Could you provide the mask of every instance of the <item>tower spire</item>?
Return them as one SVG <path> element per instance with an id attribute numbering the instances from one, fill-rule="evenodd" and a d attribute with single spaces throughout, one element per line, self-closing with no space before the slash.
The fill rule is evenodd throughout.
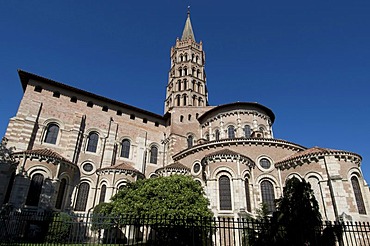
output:
<path id="1" fill-rule="evenodd" d="M 182 36 L 181 40 L 186 40 L 190 38 L 191 39 L 195 41 L 195 37 L 193 31 L 190 18 L 190 6 L 188 6 L 187 15 L 187 17 L 185 25 Z"/>

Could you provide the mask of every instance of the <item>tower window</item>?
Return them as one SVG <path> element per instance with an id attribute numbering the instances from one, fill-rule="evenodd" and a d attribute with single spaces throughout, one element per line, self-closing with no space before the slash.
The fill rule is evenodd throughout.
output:
<path id="1" fill-rule="evenodd" d="M 178 95 L 176 96 L 177 106 L 180 106 L 180 95 Z"/>
<path id="2" fill-rule="evenodd" d="M 351 181 L 354 193 L 357 206 L 359 214 L 366 214 L 366 211 L 364 203 L 362 194 L 360 185 L 358 180 L 357 177 L 353 176 L 351 179 Z"/>
<path id="3" fill-rule="evenodd" d="M 72 98 L 71 96 L 70 102 L 77 103 L 77 97 L 73 96 Z"/>
<path id="4" fill-rule="evenodd" d="M 266 205 L 268 209 L 271 213 L 275 211 L 275 198 L 273 184 L 269 181 L 265 180 L 261 182 L 261 190 L 262 202 Z"/>
<path id="5" fill-rule="evenodd" d="M 150 163 L 155 164 L 157 164 L 158 152 L 158 148 L 156 146 L 152 146 L 150 152 Z"/>
<path id="6" fill-rule="evenodd" d="M 91 132 L 88 137 L 88 142 L 87 146 L 86 151 L 90 152 L 94 152 L 94 153 L 96 152 L 99 138 L 98 134 L 95 132 Z"/>
<path id="7" fill-rule="evenodd" d="M 42 92 L 42 87 L 40 86 L 36 86 L 34 90 L 36 92 Z"/>
<path id="8" fill-rule="evenodd" d="M 194 140 L 192 135 L 189 135 L 187 138 L 187 144 L 188 148 L 189 148 L 193 147 L 193 142 Z"/>
<path id="9" fill-rule="evenodd" d="M 87 182 L 82 182 L 79 186 L 76 202 L 75 207 L 75 211 L 85 211 L 87 203 L 90 186 Z"/>
<path id="10" fill-rule="evenodd" d="M 220 210 L 231 210 L 232 208 L 231 195 L 230 178 L 225 175 L 224 175 L 219 178 L 219 196 L 220 206 Z"/>
<path id="11" fill-rule="evenodd" d="M 53 97 L 60 98 L 60 92 L 57 91 L 53 93 Z"/>
<path id="12" fill-rule="evenodd" d="M 45 143 L 56 144 L 59 131 L 59 126 L 53 123 L 51 124 L 49 124 L 47 128 L 44 141 Z"/>
<path id="13" fill-rule="evenodd" d="M 124 139 L 121 144 L 121 157 L 128 158 L 129 158 L 130 150 L 130 145 L 131 145 L 129 140 L 128 139 Z"/>

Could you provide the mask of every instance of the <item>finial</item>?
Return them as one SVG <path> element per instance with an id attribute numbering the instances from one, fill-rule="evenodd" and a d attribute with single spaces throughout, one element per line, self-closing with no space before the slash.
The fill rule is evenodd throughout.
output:
<path id="1" fill-rule="evenodd" d="M 188 10 L 187 11 L 187 15 L 190 16 L 190 6 L 189 4 L 187 8 Z"/>

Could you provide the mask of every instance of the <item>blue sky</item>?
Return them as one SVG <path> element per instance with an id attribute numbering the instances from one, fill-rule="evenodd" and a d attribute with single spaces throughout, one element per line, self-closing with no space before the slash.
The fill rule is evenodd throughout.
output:
<path id="1" fill-rule="evenodd" d="M 181 34 L 185 22 L 187 6 L 191 4 L 191 17 L 196 39 L 203 41 L 206 57 L 206 69 L 210 105 L 216 105 L 238 101 L 258 102 L 272 109 L 277 117 L 273 128 L 275 137 L 297 143 L 307 147 L 317 146 L 356 152 L 363 157 L 363 170 L 365 178 L 370 182 L 370 111 L 370 0 L 344 1 L 275 1 L 178 1 L 169 0 L 157 1 L 14 1 L 0 2 L 0 113 L 0 136 L 4 135 L 10 117 L 14 117 L 23 93 L 16 70 L 20 69 L 135 106 L 155 113 L 162 114 L 170 61 L 169 56 L 170 48 Z"/>

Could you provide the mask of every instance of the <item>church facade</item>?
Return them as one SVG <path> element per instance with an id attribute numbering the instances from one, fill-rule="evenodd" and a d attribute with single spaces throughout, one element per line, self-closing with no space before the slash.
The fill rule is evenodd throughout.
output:
<path id="1" fill-rule="evenodd" d="M 284 140 L 274 138 L 273 127 L 275 115 L 269 108 L 257 103 L 247 102 L 238 102 L 216 106 L 209 106 L 205 67 L 205 55 L 202 42 L 196 41 L 188 13 L 182 36 L 171 49 L 171 62 L 163 116 L 21 70 L 18 71 L 24 94 L 16 115 L 10 119 L 6 134 L 7 146 L 14 146 L 16 150 L 7 161 L 1 159 L 1 177 L 0 204 L 9 204 L 16 209 L 71 211 L 78 213 L 89 213 L 97 204 L 108 201 L 123 186 L 138 179 L 151 178 L 175 174 L 192 176 L 204 189 L 212 210 L 216 216 L 240 218 L 249 214 L 253 216 L 264 202 L 270 211 L 274 211 L 274 199 L 281 197 L 285 181 L 292 177 L 303 178 L 310 182 L 318 201 L 323 219 L 332 220 L 339 218 L 354 220 L 369 220 L 370 206 L 370 192 L 361 170 L 361 156 L 353 152 L 316 147 L 310 148 Z"/>

